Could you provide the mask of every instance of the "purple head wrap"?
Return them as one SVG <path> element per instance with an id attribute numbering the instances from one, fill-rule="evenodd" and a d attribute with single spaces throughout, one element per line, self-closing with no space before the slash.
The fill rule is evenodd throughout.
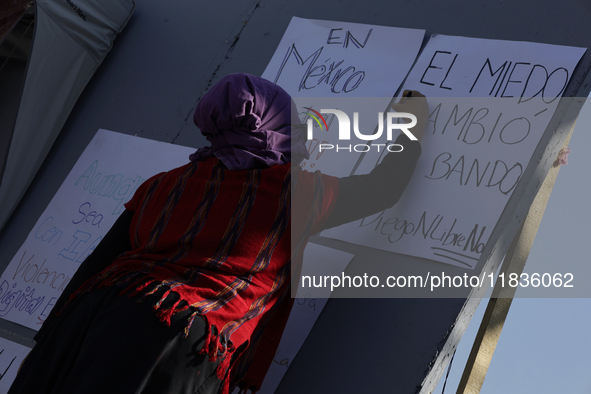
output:
<path id="1" fill-rule="evenodd" d="M 194 122 L 212 146 L 199 149 L 190 156 L 191 161 L 201 161 L 214 156 L 221 160 L 229 170 L 242 170 L 268 167 L 308 158 L 304 137 L 292 124 L 301 124 L 295 106 L 287 92 L 280 87 L 264 79 L 248 74 L 241 73 L 226 76 L 208 91 L 199 102 L 194 113 Z"/>

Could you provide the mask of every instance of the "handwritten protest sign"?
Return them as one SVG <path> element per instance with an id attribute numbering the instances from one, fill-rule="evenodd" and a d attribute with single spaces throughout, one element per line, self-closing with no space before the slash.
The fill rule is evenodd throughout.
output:
<path id="1" fill-rule="evenodd" d="M 275 53 L 262 76 L 284 88 L 294 99 L 305 123 L 310 115 L 321 108 L 315 102 L 302 98 L 367 97 L 383 98 L 376 105 L 384 110 L 408 73 L 418 53 L 424 37 L 424 30 L 391 27 L 321 20 L 312 20 L 293 17 Z M 319 123 L 314 123 L 316 136 L 308 141 L 310 159 L 303 162 L 302 166 L 313 171 L 320 170 L 325 173 L 337 176 L 345 176 L 350 175 L 356 160 L 340 161 L 334 157 L 334 151 L 319 151 L 319 143 L 336 143 L 334 134 L 326 133 L 326 127 Z M 375 118 L 371 118 L 363 128 L 375 127 Z M 327 117 L 327 125 L 329 129 L 334 118 Z"/>
<path id="2" fill-rule="evenodd" d="M 551 117 L 576 65 L 586 49 L 534 43 L 490 40 L 460 37 L 433 36 L 425 48 L 405 83 L 405 89 L 418 90 L 428 97 L 430 116 L 422 143 L 423 151 L 411 182 L 400 201 L 393 208 L 351 224 L 323 232 L 325 236 L 363 245 L 426 258 L 462 267 L 474 268 L 500 215 L 521 177 Z M 375 159 L 367 157 L 355 173 L 368 173 L 376 164 Z"/>
<path id="3" fill-rule="evenodd" d="M 15 378 L 18 370 L 23 360 L 31 349 L 27 347 L 0 337 L 0 394 L 4 394 L 7 393 Z"/>
<path id="4" fill-rule="evenodd" d="M 124 209 L 124 205 L 143 181 L 155 174 L 186 164 L 192 149 L 103 130 L 99 130 L 79 159 L 11 262 L 0 278 L 0 317 L 34 329 L 38 329 L 79 266 L 94 249 Z"/>
<path id="5" fill-rule="evenodd" d="M 300 283 L 294 304 L 275 356 L 259 392 L 263 394 L 270 394 L 274 393 L 282 378 L 312 329 L 331 294 L 331 289 L 327 287 L 315 289 L 313 294 Z M 310 243 L 306 248 L 304 254 L 304 261 L 301 276 L 320 276 L 334 274 L 334 272 L 342 272 L 350 261 L 353 255 L 319 245 Z"/>

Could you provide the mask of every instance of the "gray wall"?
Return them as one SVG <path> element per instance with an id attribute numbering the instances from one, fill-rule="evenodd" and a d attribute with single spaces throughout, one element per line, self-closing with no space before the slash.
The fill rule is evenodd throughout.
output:
<path id="1" fill-rule="evenodd" d="M 546 0 L 487 1 L 483 0 L 416 0 L 394 1 L 366 0 L 223 1 L 179 0 L 173 2 L 142 0 L 137 2 L 135 14 L 81 97 L 43 166 L 12 218 L 0 234 L 0 269 L 4 269 L 98 128 L 199 148 L 206 143 L 192 123 L 192 112 L 201 95 L 223 75 L 239 71 L 260 75 L 274 52 L 292 16 L 425 29 L 427 38 L 433 33 L 591 47 L 589 20 L 591 5 L 588 0 L 566 0 L 559 3 Z M 409 393 L 431 391 L 478 303 L 477 299 L 404 299 L 334 299 L 330 301 L 278 389 L 278 393 L 376 392 Z M 492 257 L 479 265 L 488 269 L 497 265 L 525 214 L 548 167 L 548 159 L 556 152 L 543 146 L 538 149 L 526 174 L 530 181 L 517 190 L 495 231 L 497 242 L 485 251 Z M 574 73 L 566 95 L 587 96 L 591 88 L 586 77 L 591 63 L 591 53 L 587 52 Z M 0 319 L 0 334 L 18 342 L 30 344 L 33 331 Z M 559 144 L 573 115 L 567 113 L 565 122 L 553 124 L 545 141 L 546 145 Z M 356 258 L 349 270 L 356 272 L 364 262 Z"/>

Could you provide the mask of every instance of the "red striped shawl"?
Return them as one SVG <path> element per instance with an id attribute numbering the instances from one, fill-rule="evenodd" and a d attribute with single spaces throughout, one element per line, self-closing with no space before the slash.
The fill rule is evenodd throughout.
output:
<path id="1" fill-rule="evenodd" d="M 114 285 L 122 287 L 122 294 L 147 296 L 163 286 L 168 290 L 154 308 L 160 319 L 169 324 L 172 315 L 190 307 L 194 312 L 185 327 L 188 331 L 195 315 L 204 316 L 210 333 L 204 348 L 212 359 L 224 358 L 217 375 L 227 380 L 223 391 L 228 392 L 231 383 L 227 375 L 234 352 L 243 345 L 251 343 L 247 351 L 241 354 L 241 367 L 232 366 L 233 385 L 253 389 L 259 386 L 272 359 L 292 304 L 289 293 L 292 258 L 294 263 L 301 261 L 301 252 L 309 236 L 319 230 L 333 207 L 338 193 L 337 178 L 302 171 L 298 168 L 293 191 L 294 211 L 292 215 L 292 173 L 290 164 L 255 170 L 230 171 L 214 157 L 201 162 L 194 162 L 151 178 L 141 185 L 126 208 L 134 213 L 130 231 L 132 250 L 120 256 L 103 272 L 83 286 L 84 290 Z M 180 301 L 166 310 L 159 307 L 172 290 L 180 295 Z M 292 257 L 292 237 L 296 240 Z"/>

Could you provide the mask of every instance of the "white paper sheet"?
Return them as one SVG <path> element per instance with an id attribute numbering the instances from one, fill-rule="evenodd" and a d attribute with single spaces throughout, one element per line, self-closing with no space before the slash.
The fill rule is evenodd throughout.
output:
<path id="1" fill-rule="evenodd" d="M 103 130 L 99 130 L 63 183 L 0 278 L 0 317 L 33 329 L 38 330 L 70 279 L 83 261 L 94 249 L 124 209 L 124 205 L 143 181 L 156 174 L 189 163 L 188 157 L 194 149 Z"/>
<path id="2" fill-rule="evenodd" d="M 406 76 L 417 55 L 424 37 L 424 30 L 401 28 L 322 20 L 312 20 L 293 17 L 275 53 L 262 76 L 267 79 L 281 86 L 294 97 L 327 97 L 335 95 L 362 97 L 392 97 Z"/>
<path id="3" fill-rule="evenodd" d="M 423 151 L 410 184 L 399 202 L 391 209 L 360 221 L 325 231 L 321 235 L 380 249 L 426 258 L 462 267 L 474 268 L 500 215 L 527 165 L 559 101 L 552 98 L 561 95 L 573 70 L 586 49 L 525 42 L 515 42 L 444 36 L 433 36 L 427 45 L 405 83 L 404 89 L 418 90 L 428 97 L 431 116 L 421 144 Z M 375 166 L 376 160 L 363 160 L 356 173 L 367 173 Z"/>
<path id="4" fill-rule="evenodd" d="M 274 393 L 285 373 L 300 349 L 319 316 L 331 293 L 330 287 L 314 288 L 314 297 L 300 284 L 294 304 L 275 356 L 259 392 L 263 394 L 270 394 Z M 342 272 L 353 257 L 351 254 L 315 244 L 308 244 L 304 253 L 304 263 L 302 269 L 302 276 L 334 275 L 335 272 Z"/>
<path id="5" fill-rule="evenodd" d="M 321 109 L 305 98 L 365 97 L 382 98 L 376 105 L 381 110 L 385 109 L 408 73 L 418 53 L 424 37 L 424 30 L 391 27 L 322 20 L 312 20 L 293 17 L 275 53 L 262 76 L 284 88 L 294 98 L 303 119 L 310 111 L 303 107 Z M 307 141 L 311 158 L 301 163 L 304 168 L 336 176 L 349 176 L 360 154 L 354 154 L 345 161 L 335 159 L 333 151 L 319 151 L 319 143 L 337 143 L 338 138 L 335 133 L 327 133 L 316 125 L 314 138 Z M 376 121 L 372 119 L 370 127 L 372 132 Z"/>

